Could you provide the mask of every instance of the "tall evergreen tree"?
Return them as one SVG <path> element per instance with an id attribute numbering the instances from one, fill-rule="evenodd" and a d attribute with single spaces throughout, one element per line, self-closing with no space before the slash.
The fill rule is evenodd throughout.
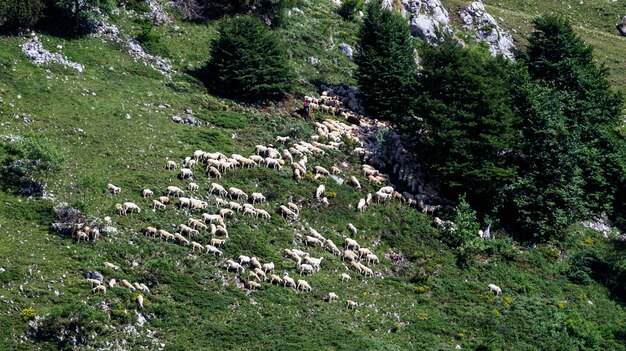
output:
<path id="1" fill-rule="evenodd" d="M 499 57 L 494 58 L 487 52 L 479 48 L 468 49 L 461 47 L 453 38 L 447 38 L 436 46 L 425 46 L 420 53 L 422 60 L 422 69 L 419 76 L 418 103 L 419 115 L 424 118 L 427 134 L 422 135 L 423 145 L 418 149 L 428 167 L 429 178 L 441 180 L 440 186 L 446 196 L 454 198 L 463 193 L 467 193 L 467 199 L 477 210 L 491 210 L 496 204 L 496 199 L 501 188 L 515 177 L 516 171 L 509 161 L 510 152 L 517 147 L 520 135 L 515 126 L 519 119 L 514 109 L 514 91 L 527 77 L 519 66 Z"/>
<path id="2" fill-rule="evenodd" d="M 371 1 L 367 8 L 367 12 L 359 33 L 359 49 L 355 55 L 354 60 L 357 65 L 355 76 L 358 83 L 364 105 L 367 112 L 380 118 L 397 119 L 407 114 L 409 109 L 417 69 L 414 59 L 414 49 L 410 36 L 410 31 L 406 20 L 400 15 L 389 10 L 382 9 L 379 1 Z"/>
<path id="3" fill-rule="evenodd" d="M 270 99 L 278 99 L 284 96 L 291 88 L 294 75 L 293 70 L 288 61 L 286 53 L 279 40 L 259 19 L 249 16 L 239 16 L 222 23 L 219 30 L 220 36 L 214 44 L 211 53 L 211 59 L 208 66 L 211 77 L 211 83 L 215 91 L 221 94 L 242 100 L 255 101 Z"/>

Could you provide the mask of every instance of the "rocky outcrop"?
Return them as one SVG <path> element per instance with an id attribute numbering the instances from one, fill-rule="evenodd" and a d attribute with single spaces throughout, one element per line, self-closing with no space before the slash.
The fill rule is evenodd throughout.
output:
<path id="1" fill-rule="evenodd" d="M 95 27 L 93 35 L 94 37 L 101 38 L 123 45 L 127 48 L 130 55 L 135 61 L 143 62 L 146 65 L 164 74 L 174 73 L 175 71 L 167 59 L 147 53 L 136 40 L 129 38 L 125 38 L 120 31 L 115 25 L 110 24 L 105 20 L 98 23 Z"/>
<path id="2" fill-rule="evenodd" d="M 437 37 L 437 32 L 451 32 L 449 13 L 439 0 L 418 0 L 416 1 L 403 1 L 402 3 L 409 16 L 409 23 L 412 36 L 420 38 L 432 43 L 436 41 Z"/>
<path id="3" fill-rule="evenodd" d="M 480 0 L 472 2 L 468 7 L 460 11 L 460 16 L 466 29 L 474 30 L 476 32 L 475 37 L 477 40 L 486 42 L 489 46 L 489 51 L 494 55 L 501 54 L 510 59 L 514 58 L 513 50 L 514 48 L 513 40 L 510 34 L 499 26 L 495 18 L 486 11 L 483 4 Z"/>
<path id="4" fill-rule="evenodd" d="M 147 2 L 149 9 L 148 15 L 153 24 L 158 25 L 166 24 L 172 22 L 169 16 L 166 12 L 161 2 L 157 0 L 148 0 Z"/>
<path id="5" fill-rule="evenodd" d="M 351 46 L 348 44 L 346 43 L 342 43 L 338 45 L 338 49 L 347 57 L 351 59 L 353 55 L 353 50 Z"/>
<path id="6" fill-rule="evenodd" d="M 83 72 L 85 66 L 71 61 L 59 53 L 52 53 L 44 48 L 42 43 L 37 36 L 33 32 L 31 39 L 21 45 L 22 50 L 29 59 L 37 65 L 42 65 L 52 63 L 57 63 L 67 68 L 71 68 L 76 70 L 79 72 Z M 62 47 L 56 47 L 59 49 Z"/>

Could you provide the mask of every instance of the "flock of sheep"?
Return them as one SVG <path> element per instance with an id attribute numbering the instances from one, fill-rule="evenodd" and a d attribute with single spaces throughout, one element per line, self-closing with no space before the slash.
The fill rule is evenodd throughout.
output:
<path id="1" fill-rule="evenodd" d="M 366 210 L 373 200 L 379 203 L 395 199 L 420 208 L 423 212 L 432 214 L 442 206 L 430 204 L 438 199 L 436 193 L 423 185 L 418 169 L 401 144 L 395 144 L 400 148 L 397 156 L 387 157 L 362 131 L 378 125 L 365 119 L 359 119 L 359 125 L 351 125 L 328 119 L 314 124 L 317 132 L 309 141 L 300 141 L 280 150 L 273 145 L 256 145 L 254 153 L 247 157 L 235 153 L 229 157 L 219 152 L 207 152 L 198 150 L 184 160 L 180 169 L 177 162 L 169 160 L 165 165 L 166 170 L 178 170 L 179 179 L 189 181 L 185 190 L 175 186 L 169 186 L 162 191 L 163 195 L 153 199 L 155 192 L 150 189 L 141 190 L 142 198 L 152 198 L 152 210 L 157 211 L 173 205 L 191 215 L 186 222 L 178 225 L 176 232 L 170 232 L 162 228 L 147 226 L 143 231 L 146 236 L 174 242 L 190 248 L 192 252 L 211 254 L 219 258 L 224 255 L 220 248 L 228 243 L 229 236 L 227 221 L 237 215 L 246 216 L 267 220 L 271 218 L 270 211 L 256 206 L 267 203 L 265 196 L 257 192 L 248 193 L 236 187 L 225 187 L 218 183 L 224 173 L 240 168 L 263 167 L 279 170 L 289 164 L 294 180 L 298 182 L 307 174 L 315 178 L 341 174 L 341 169 L 335 164 L 328 170 L 320 165 L 308 166 L 309 157 L 324 156 L 330 151 L 337 150 L 349 140 L 360 144 L 353 151 L 365 161 L 361 168 L 362 175 L 368 183 L 382 186 L 375 194 L 368 193 L 356 203 L 356 210 L 361 212 Z M 260 288 L 263 281 L 300 291 L 312 291 L 312 286 L 305 280 L 291 278 L 285 270 L 281 276 L 275 273 L 275 264 L 271 262 L 261 263 L 260 258 L 241 255 L 235 259 L 225 259 L 222 268 L 235 272 L 246 288 L 252 290 Z M 309 247 L 319 247 L 339 257 L 352 270 L 366 277 L 375 275 L 371 266 L 380 262 L 377 255 L 351 238 L 345 238 L 341 249 L 330 239 L 325 238 L 313 228 L 308 228 L 308 233 L 302 238 L 302 244 Z M 317 258 L 297 248 L 286 248 L 283 252 L 284 257 L 294 262 L 296 271 L 299 276 L 315 274 L 321 270 L 323 257 Z M 193 181 L 197 178 L 193 172 L 200 166 L 213 181 L 207 189 L 219 210 L 215 213 L 204 212 L 210 206 L 205 200 L 185 195 L 197 193 L 202 187 Z M 289 220 L 297 220 L 300 212 L 300 206 L 291 202 L 277 206 L 276 212 Z M 390 165 L 398 179 L 405 182 L 408 188 L 418 193 L 399 192 L 392 186 L 388 186 L 391 177 L 378 169 L 389 169 Z M 141 208 L 133 201 L 115 204 L 118 215 L 124 215 L 141 212 Z M 323 205 L 329 206 L 329 200 L 325 195 L 325 185 L 318 185 L 313 198 Z M 323 95 L 321 99 L 313 102 L 312 108 L 320 108 L 330 101 L 338 105 L 340 101 Z M 345 184 L 361 189 L 360 181 L 353 175 L 346 179 Z M 106 188 L 114 195 L 120 194 L 122 189 L 109 183 Z M 338 300 L 338 296 L 333 292 L 329 292 L 324 299 L 330 302 Z M 346 227 L 353 237 L 357 235 L 357 228 L 349 222 Z M 290 138 L 278 136 L 275 141 L 284 145 L 289 142 Z M 340 276 L 341 283 L 352 279 L 349 274 L 343 272 Z M 359 304 L 351 300 L 346 300 L 347 307 L 354 308 Z M 107 291 L 101 284 L 94 287 L 94 292 Z M 501 291 L 498 287 L 489 285 L 490 289 L 497 294 Z M 121 282 L 123 286 L 138 288 L 139 285 L 125 284 Z M 246 268 L 250 271 L 245 276 Z M 194 217 L 195 212 L 201 216 Z"/>

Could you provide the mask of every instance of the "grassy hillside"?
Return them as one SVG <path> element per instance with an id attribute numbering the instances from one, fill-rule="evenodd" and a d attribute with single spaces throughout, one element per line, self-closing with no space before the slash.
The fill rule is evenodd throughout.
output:
<path id="1" fill-rule="evenodd" d="M 570 257 L 587 250 L 609 250 L 613 245 L 596 233 L 579 227 L 572 228 L 567 242 L 525 246 L 499 232 L 486 254 L 469 267 L 459 267 L 455 253 L 441 241 L 442 234 L 431 224 L 432 219 L 401 203 L 376 204 L 362 214 L 353 208 L 363 195 L 376 190 L 359 175 L 359 160 L 346 148 L 326 156 L 309 158 L 309 166 L 345 163 L 341 177 L 358 176 L 364 188 L 359 191 L 328 178 L 293 182 L 288 166 L 279 172 L 265 168 L 239 169 L 225 173 L 219 183 L 265 194 L 269 203 L 260 206 L 272 214 L 271 221 L 239 216 L 227 222 L 230 236 L 222 258 L 193 253 L 186 247 L 142 235 L 141 229 L 152 224 L 173 231 L 178 224 L 187 222 L 190 215 L 172 206 L 161 212 L 151 211 L 150 201 L 139 194 L 142 188 L 150 188 L 159 194 L 169 185 L 187 186 L 174 172 L 163 169 L 166 160 L 180 161 L 198 149 L 250 155 L 256 144 L 274 142 L 276 135 L 289 135 L 294 140 L 307 140 L 313 133 L 312 126 L 289 115 L 290 102 L 257 110 L 208 95 L 197 77 L 209 50 L 209 40 L 215 36 L 215 23 L 199 24 L 176 20 L 175 26 L 156 27 L 178 73 L 167 77 L 131 58 L 120 46 L 90 37 L 69 40 L 43 33 L 39 37 L 51 52 L 57 47 L 70 59 L 86 66 L 83 74 L 57 65 L 38 67 L 27 60 L 18 47 L 25 39 L 0 36 L 0 140 L 32 133 L 46 137 L 64 156 L 63 170 L 47 184 L 57 202 L 21 197 L 8 179 L 0 180 L 0 325 L 0 350 L 96 349 L 233 350 L 403 350 L 412 349 L 449 350 L 460 344 L 463 349 L 547 350 L 626 349 L 626 315 L 622 299 L 600 284 L 576 285 L 566 278 Z M 351 282 L 341 283 L 339 273 L 348 272 L 341 260 L 318 248 L 305 248 L 316 257 L 324 257 L 321 273 L 304 278 L 312 284 L 313 292 L 297 292 L 265 282 L 260 290 L 251 293 L 240 287 L 234 273 L 222 269 L 224 259 L 253 254 L 296 277 L 295 264 L 281 256 L 283 248 L 304 247 L 300 237 L 309 225 L 340 244 L 350 222 L 360 229 L 357 240 L 381 257 L 374 277 L 365 278 L 350 270 Z M 340 42 L 354 44 L 356 25 L 342 21 L 328 1 L 302 1 L 302 15 L 293 11 L 289 26 L 280 30 L 298 74 L 298 92 L 313 92 L 318 83 L 351 82 L 352 63 L 335 48 Z M 105 234 L 95 243 L 78 243 L 51 230 L 53 206 L 63 201 L 100 220 L 110 215 L 118 232 Z M 571 11 L 571 17 L 609 65 L 623 70 L 613 70 L 615 86 L 622 89 L 626 75 L 617 37 L 603 41 L 590 33 L 611 31 L 592 11 Z M 140 317 L 135 311 L 136 292 L 114 287 L 105 294 L 92 294 L 83 272 L 99 271 L 106 277 L 145 283 L 150 288 Z M 502 1 L 488 7 L 521 35 L 529 29 L 528 20 L 548 8 L 527 8 L 522 3 Z M 303 202 L 300 219 L 292 223 L 281 218 L 274 209 L 290 200 Z M 209 124 L 204 128 L 173 123 L 170 117 L 192 108 L 195 117 Z M 135 35 L 142 29 L 139 23 L 122 15 L 111 18 L 126 34 Z M 143 208 L 141 214 L 117 216 L 114 203 L 133 200 Z M 325 183 L 331 205 L 323 208 L 312 197 L 319 183 Z M 123 188 L 122 193 L 113 197 L 105 189 L 109 181 Z M 341 297 L 338 303 L 325 303 L 322 298 L 332 290 Z M 203 195 L 211 181 L 197 168 Z M 33 336 L 29 323 L 36 315 L 41 333 Z M 72 346 L 77 327 L 86 338 L 79 346 Z M 490 283 L 499 285 L 504 292 L 496 297 L 487 290 Z M 348 298 L 361 304 L 354 311 L 344 306 Z M 104 269 L 105 260 L 120 265 L 120 270 Z M 33 123 L 27 124 L 12 115 L 27 116 Z M 319 65 L 311 65 L 309 57 L 321 59 Z M 54 335 L 67 335 L 62 341 Z"/>

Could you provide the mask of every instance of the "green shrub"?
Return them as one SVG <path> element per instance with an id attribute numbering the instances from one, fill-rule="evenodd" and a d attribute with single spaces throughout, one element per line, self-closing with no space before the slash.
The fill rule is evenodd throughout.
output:
<path id="1" fill-rule="evenodd" d="M 30 27 L 37 23 L 37 21 L 42 17 L 42 11 L 44 6 L 42 0 L 0 0 L 0 29 L 13 30 L 21 29 Z"/>
<path id="2" fill-rule="evenodd" d="M 231 111 L 213 111 L 209 113 L 208 122 L 217 126 L 228 129 L 245 129 L 248 125 L 248 119 L 245 114 Z"/>
<path id="3" fill-rule="evenodd" d="M 169 57 L 170 53 L 168 47 L 162 42 L 160 34 L 153 31 L 153 25 L 151 21 L 143 21 L 141 25 L 142 29 L 141 33 L 137 36 L 136 40 L 141 44 L 145 51 L 153 55 L 164 57 Z"/>
<path id="4" fill-rule="evenodd" d="M 94 25 L 114 8 L 116 4 L 114 0 L 85 0 L 81 1 L 71 0 L 44 0 L 48 8 L 46 14 L 53 26 L 58 26 L 59 24 L 70 27 L 74 34 L 83 34 L 93 31 Z"/>
<path id="5" fill-rule="evenodd" d="M 20 183 L 25 188 L 32 188 L 36 190 L 32 192 L 40 192 L 44 190 L 46 185 L 46 181 L 54 174 L 60 171 L 63 160 L 63 158 L 50 143 L 47 138 L 32 135 L 15 142 L 6 142 L 2 145 L 5 149 L 8 155 L 2 165 L 2 173 L 17 183 Z"/>
<path id="6" fill-rule="evenodd" d="M 258 19 L 248 16 L 239 16 L 221 23 L 219 31 L 220 35 L 218 40 L 214 43 L 208 68 L 211 75 L 209 79 L 216 93 L 247 101 L 257 101 L 269 99 L 279 99 L 285 96 L 291 88 L 294 75 L 293 70 L 288 61 L 286 53 L 278 38 Z"/>
<path id="7" fill-rule="evenodd" d="M 136 12 L 139 13 L 144 13 L 149 11 L 150 9 L 148 4 L 146 0 L 126 0 L 124 4 L 127 10 L 131 10 Z"/>
<path id="8" fill-rule="evenodd" d="M 72 343 L 79 345 L 85 345 L 93 335 L 102 336 L 104 331 L 103 326 L 108 319 L 108 315 L 101 308 L 93 309 L 79 300 L 55 307 L 48 316 L 47 315 L 40 320 L 39 327 L 33 333 L 36 340 L 46 341 L 55 343 L 62 349 L 68 349 L 72 347 Z"/>
<path id="9" fill-rule="evenodd" d="M 354 19 L 357 12 L 365 10 L 365 2 L 362 0 L 345 0 L 342 4 L 338 10 L 338 14 L 346 20 L 350 21 Z"/>

